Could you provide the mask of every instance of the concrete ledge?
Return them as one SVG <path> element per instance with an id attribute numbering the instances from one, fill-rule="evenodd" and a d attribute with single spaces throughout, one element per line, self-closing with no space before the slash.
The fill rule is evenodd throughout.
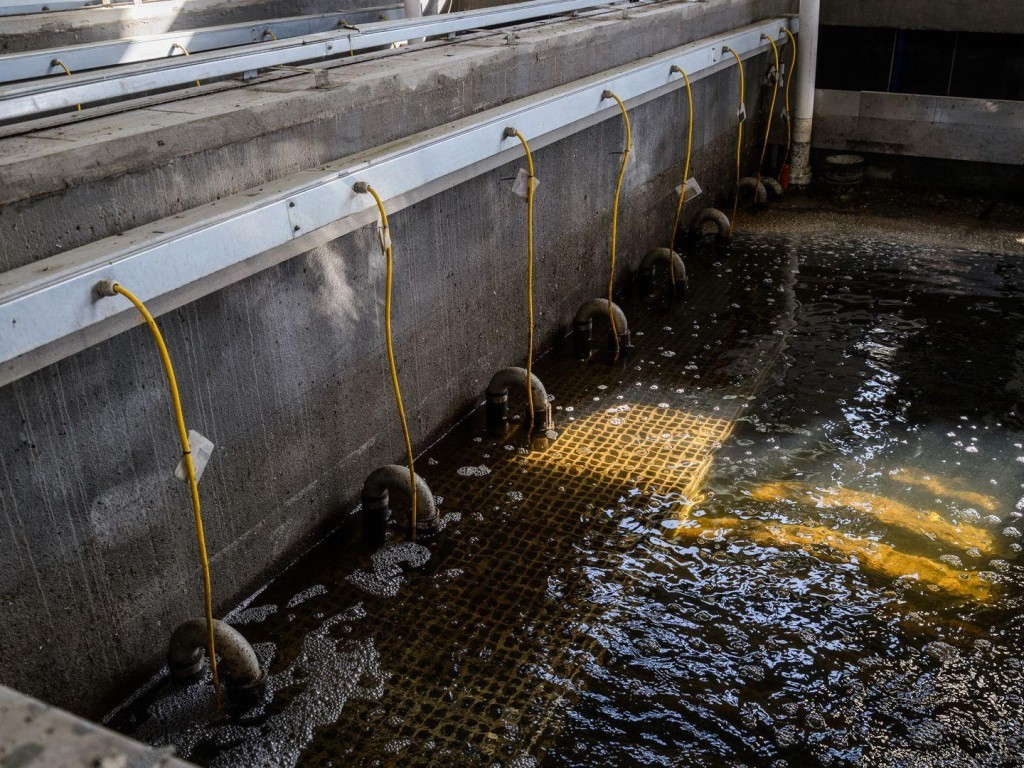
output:
<path id="1" fill-rule="evenodd" d="M 0 685 L 0 766 L 7 768 L 32 768 L 36 766 L 50 768 L 189 768 L 193 764 L 174 758 L 170 750 L 157 750 Z"/>
<path id="2" fill-rule="evenodd" d="M 978 162 L 1017 165 L 1024 156 L 1024 134 L 1019 129 L 1024 123 L 1024 102 L 880 93 L 819 90 L 816 94 L 814 148 L 856 151 Z"/>

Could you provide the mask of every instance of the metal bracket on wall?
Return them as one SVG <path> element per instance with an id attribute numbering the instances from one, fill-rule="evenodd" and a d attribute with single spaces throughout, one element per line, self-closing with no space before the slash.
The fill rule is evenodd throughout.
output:
<path id="1" fill-rule="evenodd" d="M 767 51 L 760 34 L 779 36 L 784 19 L 777 18 L 653 56 L 364 152 L 317 169 L 300 173 L 103 240 L 0 274 L 0 386 L 139 324 L 136 312 L 122 303 L 101 301 L 94 290 L 100 279 L 113 279 L 130 286 L 155 314 L 165 313 L 377 220 L 373 203 L 351 189 L 356 181 L 370 181 L 385 196 L 389 210 L 395 212 L 503 165 L 521 155 L 519 144 L 504 137 L 505 126 L 514 125 L 539 149 L 620 114 L 601 95 L 611 89 L 633 107 L 680 89 L 684 79 L 670 70 L 673 64 L 684 69 L 692 82 L 734 65 L 731 59 L 715 64 L 715 51 L 725 44 L 746 58 Z"/>
<path id="2" fill-rule="evenodd" d="M 41 114 L 93 103 L 129 98 L 140 94 L 204 82 L 277 66 L 312 62 L 340 56 L 355 51 L 389 46 L 404 41 L 534 20 L 578 10 L 620 4 L 590 0 L 531 0 L 487 9 L 366 24 L 354 31 L 348 29 L 245 45 L 223 50 L 210 50 L 181 57 L 163 58 L 119 66 L 111 70 L 77 72 L 69 63 L 72 76 L 9 84 L 0 87 L 0 123 L 33 117 Z M 0 57 L 0 70 L 8 67 L 5 57 Z M 176 40 L 187 39 L 183 32 Z"/>

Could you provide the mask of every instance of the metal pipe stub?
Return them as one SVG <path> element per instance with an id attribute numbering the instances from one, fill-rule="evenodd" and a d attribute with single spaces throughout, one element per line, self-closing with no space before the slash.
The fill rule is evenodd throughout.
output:
<path id="1" fill-rule="evenodd" d="M 490 436 L 501 439 L 507 434 L 509 427 L 509 394 L 511 387 L 515 386 L 524 389 L 527 385 L 527 371 L 522 367 L 509 367 L 498 371 L 492 378 L 485 392 L 486 406 L 486 419 L 487 431 Z M 534 411 L 531 428 L 531 432 L 548 432 L 553 429 L 553 425 L 547 392 L 542 382 L 534 373 L 530 375 L 530 384 Z"/>
<path id="2" fill-rule="evenodd" d="M 409 468 L 397 465 L 385 465 L 373 471 L 366 479 L 361 493 L 363 534 L 367 543 L 374 547 L 382 545 L 386 538 L 387 526 L 391 518 L 390 495 L 394 493 L 411 499 L 412 490 L 410 485 Z M 433 538 L 440 532 L 441 525 L 433 494 L 423 478 L 415 474 L 417 504 L 416 536 L 418 540 Z"/>

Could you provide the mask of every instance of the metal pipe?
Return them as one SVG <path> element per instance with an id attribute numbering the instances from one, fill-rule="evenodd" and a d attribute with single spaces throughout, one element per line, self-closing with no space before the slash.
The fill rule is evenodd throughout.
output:
<path id="1" fill-rule="evenodd" d="M 688 286 L 688 279 L 682 258 L 676 251 L 661 247 L 648 252 L 642 260 L 639 269 L 639 277 L 642 290 L 646 293 L 653 291 L 654 287 L 656 272 L 658 265 L 668 266 L 670 261 L 674 264 L 673 271 L 675 278 L 675 290 L 679 293 L 685 292 Z"/>
<path id="2" fill-rule="evenodd" d="M 97 300 L 95 285 L 106 278 L 130 286 L 156 317 L 377 220 L 375 204 L 352 190 L 369 170 L 390 211 L 402 209 L 513 160 L 520 151 L 504 139 L 504 129 L 511 124 L 530 137 L 532 148 L 540 149 L 621 113 L 600 96 L 610 88 L 634 107 L 684 87 L 670 69 L 674 63 L 688 72 L 693 83 L 729 65 L 718 58 L 723 42 L 744 54 L 765 49 L 759 37 L 765 30 L 776 32 L 783 20 L 773 19 L 717 37 L 693 43 L 495 108 L 310 171 L 293 174 L 265 188 L 252 189 L 0 274 L 0 386 L 138 325 L 136 315 L 114 303 Z"/>
<path id="3" fill-rule="evenodd" d="M 365 480 L 362 491 L 362 514 L 364 538 L 373 546 L 380 546 L 384 542 L 387 524 L 391 517 L 390 498 L 391 493 L 398 493 L 411 500 L 412 495 L 409 468 L 398 465 L 385 465 L 374 470 Z M 416 536 L 418 540 L 434 537 L 440 531 L 440 520 L 432 492 L 422 477 L 416 474 L 417 514 Z"/>
<path id="4" fill-rule="evenodd" d="M 248 641 L 235 629 L 223 621 L 213 620 L 216 652 L 219 657 L 218 669 L 225 679 L 241 689 L 252 689 L 264 681 L 264 674 L 257 657 Z M 181 681 L 196 680 L 203 672 L 207 662 L 206 656 L 207 624 L 206 619 L 193 619 L 183 623 L 172 633 L 167 652 L 167 659 L 172 677 Z"/>
<path id="5" fill-rule="evenodd" d="M 54 76 L 53 61 L 59 58 L 74 73 L 159 59 L 167 59 L 172 45 L 177 42 L 185 46 L 191 54 L 249 44 L 270 44 L 272 36 L 279 40 L 338 30 L 342 21 L 352 25 L 402 18 L 401 7 L 396 4 L 334 13 L 282 18 L 132 37 L 0 55 L 0 83 L 5 83 Z"/>
<path id="6" fill-rule="evenodd" d="M 716 226 L 716 243 L 720 248 L 728 246 L 730 239 L 730 223 L 726 214 L 719 210 L 710 207 L 701 210 L 691 221 L 688 230 L 691 246 L 696 244 L 702 235 L 705 224 L 712 223 Z"/>
<path id="7" fill-rule="evenodd" d="M 276 66 L 293 65 L 334 58 L 354 51 L 387 46 L 414 38 L 450 34 L 525 21 L 610 4 L 584 0 L 531 0 L 525 2 L 472 11 L 367 24 L 356 30 L 345 30 L 244 46 L 238 48 L 126 65 L 111 71 L 86 72 L 63 78 L 0 87 L 0 123 L 96 102 L 128 98 L 141 93 L 190 85 L 197 81 L 204 82 Z"/>
<path id="8" fill-rule="evenodd" d="M 485 390 L 487 432 L 494 437 L 503 438 L 508 431 L 509 413 L 508 399 L 510 386 L 515 386 L 525 391 L 528 371 L 520 367 L 507 367 L 496 372 Z M 530 374 L 530 383 L 534 406 L 533 431 L 550 431 L 553 427 L 550 405 L 545 387 L 535 374 Z"/>
<path id="9" fill-rule="evenodd" d="M 590 354 L 593 335 L 593 317 L 598 316 L 608 318 L 610 313 L 614 316 L 615 326 L 618 333 L 618 344 L 624 355 L 631 347 L 627 320 L 624 313 L 618 305 L 610 302 L 605 298 L 588 300 L 579 308 L 574 320 L 574 351 L 579 358 L 586 358 Z M 615 340 L 611 339 L 613 349 Z"/>
<path id="10" fill-rule="evenodd" d="M 763 182 L 755 177 L 742 177 L 738 183 L 738 194 L 748 191 L 751 193 L 753 202 L 756 209 L 762 209 L 766 207 L 768 203 L 768 192 Z"/>
<path id="11" fill-rule="evenodd" d="M 800 0 L 800 49 L 796 69 L 796 94 L 793 119 L 793 143 L 789 177 L 790 183 L 799 188 L 808 186 L 812 179 L 810 159 L 819 25 L 820 15 L 820 0 Z"/>

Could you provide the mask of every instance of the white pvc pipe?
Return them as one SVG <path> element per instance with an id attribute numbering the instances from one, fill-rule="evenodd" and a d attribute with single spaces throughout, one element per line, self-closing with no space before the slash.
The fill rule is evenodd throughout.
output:
<path id="1" fill-rule="evenodd" d="M 422 8 L 420 0 L 404 0 L 405 17 L 408 19 L 423 17 Z M 413 38 L 407 41 L 410 44 L 423 42 L 426 38 Z"/>
<path id="2" fill-rule="evenodd" d="M 793 142 L 789 180 L 795 186 L 807 186 L 811 180 L 810 152 L 813 116 L 820 12 L 820 0 L 800 0 L 799 48 L 795 73 L 796 79 L 796 92 L 793 116 Z"/>

